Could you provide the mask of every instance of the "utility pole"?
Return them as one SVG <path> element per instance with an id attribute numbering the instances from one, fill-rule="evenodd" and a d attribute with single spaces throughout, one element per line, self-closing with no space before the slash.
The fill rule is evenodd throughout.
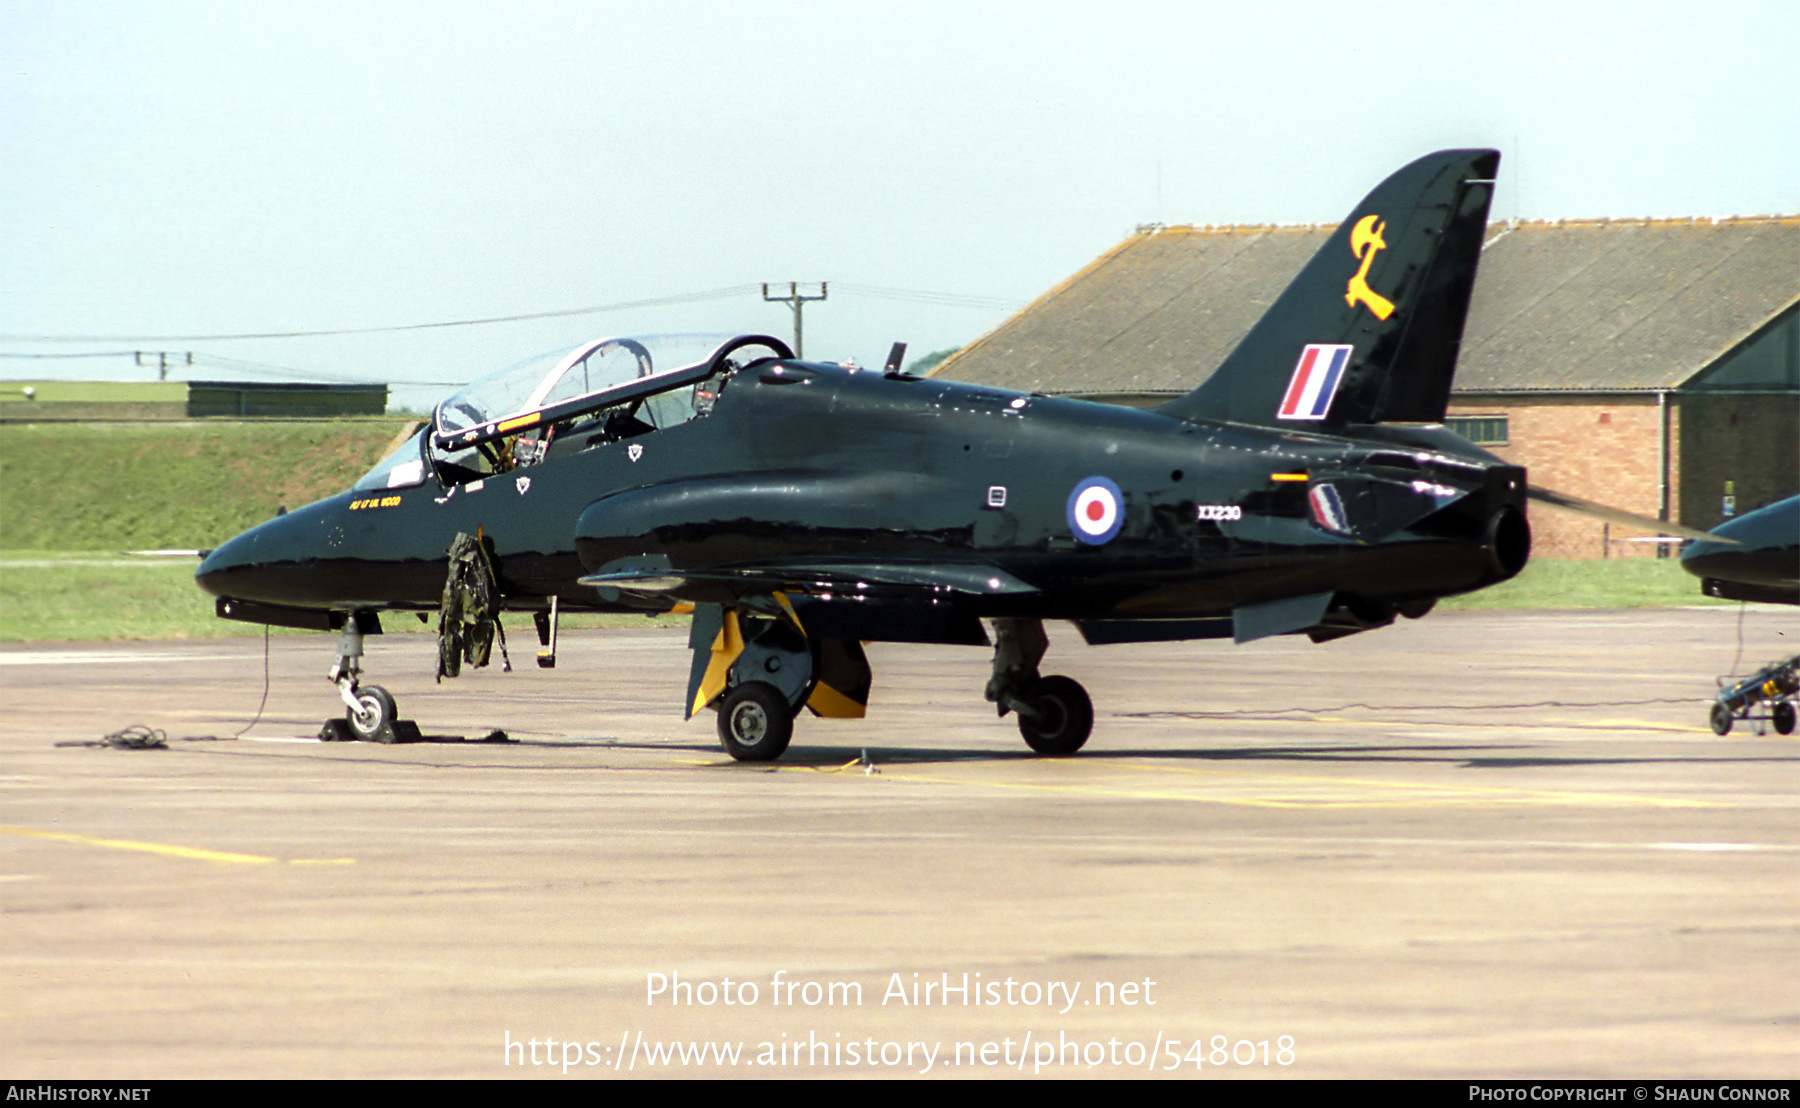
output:
<path id="1" fill-rule="evenodd" d="M 167 371 L 172 359 L 177 359 L 176 364 L 193 365 L 193 352 L 174 353 L 170 352 L 152 352 L 136 351 L 134 355 L 135 365 L 146 366 L 151 364 L 145 360 L 154 356 L 159 370 L 159 381 L 167 381 Z"/>
<path id="2" fill-rule="evenodd" d="M 770 294 L 771 283 L 762 283 L 763 300 L 771 302 L 783 302 L 791 305 L 794 319 L 794 340 L 793 347 L 796 358 L 803 358 L 802 335 L 802 303 L 813 301 L 823 301 L 827 299 L 827 282 L 820 282 L 818 295 L 805 295 L 800 292 L 800 282 L 789 282 L 789 293 L 785 296 Z"/>

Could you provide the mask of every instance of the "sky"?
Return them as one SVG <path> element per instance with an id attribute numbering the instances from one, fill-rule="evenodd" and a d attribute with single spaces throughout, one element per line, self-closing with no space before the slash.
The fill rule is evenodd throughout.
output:
<path id="1" fill-rule="evenodd" d="M 1668 217 L 1800 213 L 1800 5 L 1787 0 L 1320 3 L 725 3 L 210 3 L 0 2 L 0 378 L 155 379 L 133 351 L 194 352 L 189 379 L 393 381 L 413 407 L 494 368 L 601 335 L 697 330 L 792 335 L 790 308 L 762 300 L 761 282 L 830 282 L 826 300 L 804 307 L 806 355 L 880 365 L 895 340 L 916 356 L 969 343 L 1133 233 L 1138 224 L 1334 223 L 1390 171 L 1436 148 L 1492 145 L 1503 152 L 1495 218 Z M 469 321 L 611 309 L 473 326 Z"/>

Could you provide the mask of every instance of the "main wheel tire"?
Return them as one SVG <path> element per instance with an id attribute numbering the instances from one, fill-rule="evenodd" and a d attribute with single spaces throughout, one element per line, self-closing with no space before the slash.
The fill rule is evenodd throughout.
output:
<path id="1" fill-rule="evenodd" d="M 394 698 L 384 689 L 378 686 L 362 686 L 355 692 L 359 711 L 346 711 L 346 719 L 350 729 L 359 741 L 393 741 L 393 732 L 391 726 L 397 717 L 397 708 Z"/>
<path id="2" fill-rule="evenodd" d="M 719 709 L 718 732 L 724 749 L 735 759 L 741 761 L 773 761 L 785 751 L 792 737 L 793 715 L 785 697 L 774 686 L 764 682 L 750 682 L 736 686 L 726 694 Z"/>
<path id="3" fill-rule="evenodd" d="M 1092 731 L 1093 707 L 1087 693 L 1077 681 L 1063 676 L 1042 677 L 1024 689 L 1019 697 L 1035 714 L 1035 719 L 1020 712 L 1018 723 L 1021 734 L 1032 750 L 1045 755 L 1072 755 L 1082 747 Z"/>
<path id="4" fill-rule="evenodd" d="M 1774 728 L 1779 734 L 1788 735 L 1794 733 L 1796 722 L 1796 710 L 1792 702 L 1783 700 L 1775 705 L 1771 714 Z"/>
<path id="5" fill-rule="evenodd" d="M 1733 721 L 1733 713 L 1724 703 L 1715 703 L 1711 709 L 1710 720 L 1712 729 L 1717 735 L 1724 736 L 1730 732 Z"/>

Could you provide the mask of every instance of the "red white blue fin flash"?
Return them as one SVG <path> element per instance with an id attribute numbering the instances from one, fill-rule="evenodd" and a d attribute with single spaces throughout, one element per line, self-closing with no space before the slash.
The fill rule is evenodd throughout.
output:
<path id="1" fill-rule="evenodd" d="M 1350 345 L 1326 344 L 1310 344 L 1304 347 L 1278 413 L 1278 418 L 1286 420 L 1321 420 L 1325 418 L 1354 348 Z"/>

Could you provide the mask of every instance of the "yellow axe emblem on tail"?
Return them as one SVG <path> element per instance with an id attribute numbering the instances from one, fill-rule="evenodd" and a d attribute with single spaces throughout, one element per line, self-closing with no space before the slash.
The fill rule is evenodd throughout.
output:
<path id="1" fill-rule="evenodd" d="M 1367 282 L 1367 276 L 1376 254 L 1388 246 L 1381 236 L 1385 225 L 1378 215 L 1371 214 L 1362 218 L 1353 228 L 1350 238 L 1350 246 L 1353 253 L 1361 262 L 1360 268 L 1347 284 L 1345 298 L 1348 305 L 1353 307 L 1360 301 L 1380 320 L 1386 320 L 1394 311 L 1394 303 L 1371 290 Z"/>

